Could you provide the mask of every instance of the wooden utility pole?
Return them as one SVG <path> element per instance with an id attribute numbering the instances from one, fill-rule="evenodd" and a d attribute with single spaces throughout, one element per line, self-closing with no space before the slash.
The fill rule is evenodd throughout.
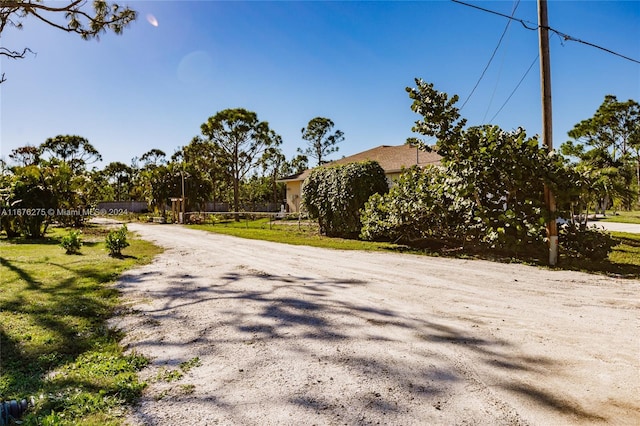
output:
<path id="1" fill-rule="evenodd" d="M 544 144 L 549 152 L 553 152 L 552 131 L 552 112 L 551 79 L 549 49 L 549 31 L 547 9 L 547 0 L 538 0 L 538 23 L 540 59 L 541 92 L 542 98 L 542 140 Z M 550 215 L 550 218 L 547 224 L 547 235 L 549 242 L 549 264 L 554 267 L 557 263 L 558 249 L 558 237 L 557 226 L 555 217 L 556 207 L 554 195 L 549 187 L 545 183 L 544 190 L 545 202 Z"/>

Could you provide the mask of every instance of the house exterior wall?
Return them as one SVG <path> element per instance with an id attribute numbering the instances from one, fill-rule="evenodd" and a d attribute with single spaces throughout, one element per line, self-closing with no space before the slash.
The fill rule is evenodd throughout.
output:
<path id="1" fill-rule="evenodd" d="M 302 193 L 301 189 L 303 181 L 286 181 L 286 203 L 287 201 L 288 212 L 295 213 L 300 212 L 300 208 L 302 199 Z"/>

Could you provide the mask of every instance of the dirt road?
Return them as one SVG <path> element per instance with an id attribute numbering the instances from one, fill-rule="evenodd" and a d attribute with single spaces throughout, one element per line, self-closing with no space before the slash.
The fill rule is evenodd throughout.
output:
<path id="1" fill-rule="evenodd" d="M 125 341 L 130 348 L 152 357 L 152 365 L 142 373 L 152 382 L 139 405 L 128 417 L 132 425 L 370 425 L 503 425 L 640 424 L 640 281 L 482 261 L 434 258 L 388 253 L 337 251 L 239 239 L 192 230 L 178 226 L 130 224 L 129 229 L 168 249 L 151 264 L 126 273 L 118 283 L 132 309 L 130 313 L 117 318 L 114 324 L 128 333 Z M 174 370 L 184 372 L 181 379 L 168 373 Z"/>

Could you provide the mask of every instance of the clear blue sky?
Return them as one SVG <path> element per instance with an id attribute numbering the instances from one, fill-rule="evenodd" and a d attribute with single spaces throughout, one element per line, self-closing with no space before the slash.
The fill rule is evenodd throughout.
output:
<path id="1" fill-rule="evenodd" d="M 435 84 L 436 89 L 461 96 L 459 107 L 475 85 L 507 23 L 507 19 L 447 1 L 389 2 L 298 2 L 134 1 L 126 3 L 139 12 L 139 19 L 120 36 L 106 34 L 98 41 L 85 41 L 28 18 L 23 30 L 5 29 L 0 42 L 11 50 L 29 46 L 38 55 L 19 60 L 2 59 L 1 67 L 8 80 L 0 85 L 1 155 L 6 159 L 11 149 L 29 144 L 36 145 L 58 134 L 84 135 L 105 158 L 98 168 L 113 160 L 128 163 L 154 147 L 170 155 L 200 133 L 200 125 L 221 109 L 241 107 L 254 111 L 284 138 L 283 149 L 288 159 L 304 144 L 299 131 L 315 116 L 330 117 L 346 137 L 334 159 L 383 144 L 394 145 L 404 143 L 416 118 L 404 87 L 413 86 L 416 76 Z M 559 146 L 575 123 L 592 116 L 607 94 L 640 102 L 640 65 L 593 48 L 553 36 L 551 40 L 554 146 Z M 553 1 L 549 3 L 549 25 L 562 32 L 640 60 L 640 1 Z M 489 69 L 462 113 L 471 126 L 489 122 L 527 70 L 538 53 L 538 34 L 513 21 Z M 536 63 L 508 104 L 492 122 L 508 130 L 521 126 L 531 134 L 541 133 L 539 67 Z M 515 17 L 537 23 L 536 1 L 520 1 Z M 510 15 L 515 1 L 473 2 L 478 5 Z M 148 13 L 157 19 L 158 27 L 149 24 Z"/>

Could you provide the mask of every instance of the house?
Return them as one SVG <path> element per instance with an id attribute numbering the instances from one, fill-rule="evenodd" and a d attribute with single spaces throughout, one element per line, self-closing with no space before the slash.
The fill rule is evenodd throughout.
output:
<path id="1" fill-rule="evenodd" d="M 427 152 L 419 150 L 407 144 L 397 146 L 382 145 L 372 149 L 333 161 L 324 166 L 329 166 L 370 160 L 371 161 L 377 161 L 384 170 L 390 185 L 400 174 L 402 169 L 416 165 L 423 167 L 429 165 L 439 165 L 441 157 L 434 152 Z M 304 181 L 309 175 L 312 169 L 308 169 L 301 173 L 285 177 L 278 181 L 286 183 L 286 199 L 289 212 L 299 212 L 300 208 L 302 192 L 302 185 Z"/>

